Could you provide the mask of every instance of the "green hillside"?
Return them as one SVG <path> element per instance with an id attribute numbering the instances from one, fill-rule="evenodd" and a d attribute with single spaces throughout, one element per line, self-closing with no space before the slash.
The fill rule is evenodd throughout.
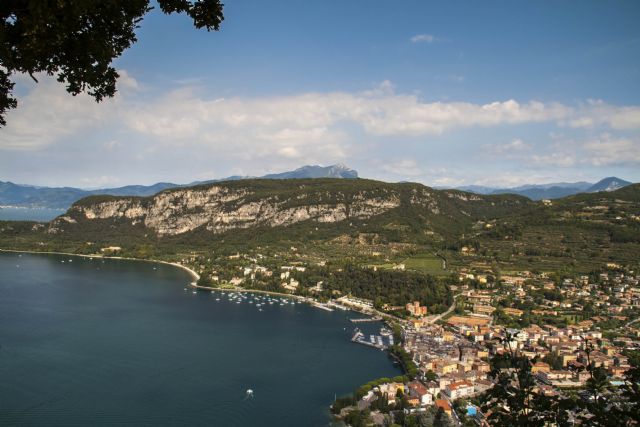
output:
<path id="1" fill-rule="evenodd" d="M 579 194 L 547 203 L 531 201 L 516 195 L 478 195 L 455 190 L 437 190 L 415 183 L 387 183 L 371 180 L 293 179 L 289 180 L 246 180 L 196 186 L 187 190 L 207 191 L 214 187 L 243 195 L 223 203 L 223 212 L 235 212 L 252 203 L 267 201 L 281 210 L 299 207 L 345 205 L 348 218 L 334 222 L 302 221 L 286 226 L 263 225 L 214 233 L 203 226 L 176 235 L 160 235 L 140 221 L 132 221 L 124 215 L 100 219 L 89 219 L 81 213 L 99 203 L 134 202 L 146 210 L 158 202 L 154 197 L 171 196 L 173 207 L 169 217 L 205 212 L 201 205 L 180 209 L 190 203 L 180 199 L 185 189 L 168 189 L 152 197 L 91 196 L 80 200 L 67 212 L 68 221 L 57 220 L 48 225 L 25 223 L 0 223 L 0 246 L 4 248 L 34 248 L 92 253 L 106 246 L 121 246 L 124 253 L 140 256 L 172 256 L 192 252 L 230 252 L 266 246 L 281 251 L 294 245 L 309 256 L 353 260 L 374 265 L 405 263 L 408 269 L 444 275 L 453 268 L 466 267 L 507 270 L 522 269 L 587 271 L 608 262 L 635 263 L 640 252 L 640 185 L 632 185 L 611 193 Z M 362 198 L 369 200 L 398 200 L 398 206 L 367 218 L 354 216 L 350 209 Z M 449 268 L 445 271 L 440 260 L 444 260 Z"/>

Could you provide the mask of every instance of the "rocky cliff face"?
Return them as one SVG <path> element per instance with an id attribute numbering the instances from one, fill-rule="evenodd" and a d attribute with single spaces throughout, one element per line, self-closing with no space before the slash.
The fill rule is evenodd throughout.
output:
<path id="1" fill-rule="evenodd" d="M 370 191 L 364 190 L 347 193 L 315 192 L 311 189 L 307 190 L 303 186 L 294 194 L 284 197 L 280 194 L 260 198 L 250 187 L 238 187 L 232 188 L 222 185 L 214 185 L 206 188 L 200 187 L 185 189 L 165 191 L 149 198 L 124 198 L 76 204 L 66 214 L 55 221 L 52 228 L 82 221 L 101 219 L 111 219 L 121 221 L 129 221 L 132 225 L 141 224 L 161 235 L 175 235 L 185 233 L 202 227 L 212 233 L 220 233 L 235 229 L 263 226 L 271 227 L 286 226 L 309 220 L 324 223 L 332 223 L 349 219 L 366 219 L 400 206 L 400 195 L 392 191 Z"/>

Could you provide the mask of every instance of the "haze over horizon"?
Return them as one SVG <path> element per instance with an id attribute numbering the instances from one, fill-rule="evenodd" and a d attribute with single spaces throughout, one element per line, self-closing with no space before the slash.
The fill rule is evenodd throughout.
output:
<path id="1" fill-rule="evenodd" d="M 290 0 L 273 2 L 239 1 L 225 5 L 225 20 L 219 33 L 196 31 L 188 18 L 151 13 L 142 21 L 137 43 L 116 62 L 121 72 L 118 96 L 98 104 L 83 94 L 72 98 L 56 80 L 38 75 L 39 84 L 24 76 L 17 86 L 19 108 L 7 114 L 7 127 L 0 130 L 0 180 L 46 186 L 105 187 L 162 182 L 184 183 L 236 175 L 261 175 L 295 169 L 303 165 L 346 163 L 363 177 L 388 181 L 413 181 L 432 186 L 482 185 L 507 187 L 533 183 L 596 181 L 609 176 L 640 182 L 640 26 L 640 3 L 634 1 L 562 3 L 497 2 L 490 4 L 452 2 L 436 5 L 413 1 L 396 8 L 362 1 L 301 4 Z"/>

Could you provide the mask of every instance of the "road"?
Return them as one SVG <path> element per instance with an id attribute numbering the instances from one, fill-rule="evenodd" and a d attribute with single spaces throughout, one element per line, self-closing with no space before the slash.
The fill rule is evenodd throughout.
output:
<path id="1" fill-rule="evenodd" d="M 640 321 L 640 317 L 638 318 L 633 320 L 629 322 L 624 326 L 626 327 L 630 327 L 632 324 L 637 322 Z"/>
<path id="2" fill-rule="evenodd" d="M 450 313 L 455 309 L 456 305 L 456 299 L 462 294 L 456 294 L 458 295 L 454 295 L 452 304 L 447 311 L 432 317 L 427 320 L 427 323 L 432 324 L 439 320 Z"/>

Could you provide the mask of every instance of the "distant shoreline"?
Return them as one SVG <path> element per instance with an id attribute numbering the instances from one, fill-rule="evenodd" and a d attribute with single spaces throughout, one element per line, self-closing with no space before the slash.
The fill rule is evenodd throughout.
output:
<path id="1" fill-rule="evenodd" d="M 252 289 L 235 289 L 216 287 L 197 285 L 200 275 L 192 269 L 186 266 L 176 262 L 128 257 L 106 256 L 96 254 L 92 255 L 84 254 L 77 254 L 65 252 L 49 251 L 22 250 L 4 249 L 0 248 L 0 252 L 9 253 L 49 254 L 50 255 L 62 255 L 86 258 L 107 259 L 137 261 L 163 264 L 173 266 L 181 269 L 189 273 L 194 280 L 187 285 L 195 289 L 226 292 L 250 293 L 259 293 L 286 297 L 310 304 L 311 306 L 324 305 L 313 298 L 281 292 Z M 377 313 L 368 313 L 352 307 L 344 306 L 350 311 L 373 317 Z M 383 319 L 388 316 L 383 313 L 378 312 L 378 314 L 383 314 Z M 315 307 L 322 309 L 324 307 Z"/>
<path id="2" fill-rule="evenodd" d="M 77 254 L 65 252 L 49 251 L 19 250 L 4 249 L 0 248 L 0 252 L 11 253 L 47 254 L 52 255 L 61 255 L 87 258 L 125 260 L 138 261 L 163 264 L 180 268 L 189 273 L 194 280 L 187 285 L 196 289 L 215 291 L 232 292 L 246 293 L 250 292 L 275 295 L 292 298 L 312 305 L 319 303 L 311 298 L 279 292 L 250 289 L 234 289 L 197 285 L 200 275 L 190 268 L 184 265 L 174 262 L 149 259 L 144 259 L 129 257 L 105 256 L 96 254 L 92 255 L 84 254 Z"/>
<path id="3" fill-rule="evenodd" d="M 128 257 L 106 256 L 95 254 L 93 255 L 51 251 L 18 250 L 4 249 L 0 248 L 0 252 L 11 253 L 47 254 L 71 256 L 86 258 L 108 259 L 123 260 L 137 261 L 170 265 L 181 269 L 189 273 L 194 281 L 189 284 L 192 286 L 196 286 L 197 281 L 200 279 L 200 275 L 190 268 L 179 263 L 159 260 Z"/>

